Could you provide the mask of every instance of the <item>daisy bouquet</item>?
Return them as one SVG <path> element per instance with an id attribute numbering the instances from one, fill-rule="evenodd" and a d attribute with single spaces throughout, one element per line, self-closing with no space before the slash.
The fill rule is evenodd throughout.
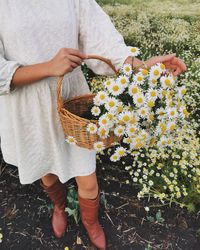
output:
<path id="1" fill-rule="evenodd" d="M 186 92 L 186 86 L 178 86 L 176 77 L 166 69 L 164 64 L 158 63 L 148 70 L 141 68 L 136 74 L 130 64 L 124 64 L 116 76 L 106 79 L 103 83 L 104 89 L 96 94 L 93 100 L 93 105 L 89 111 L 93 120 L 98 120 L 98 124 L 93 123 L 89 123 L 86 129 L 88 133 L 97 133 L 102 140 L 94 143 L 94 149 L 99 152 L 105 149 L 103 139 L 109 137 L 111 130 L 117 136 L 121 137 L 120 143 L 113 143 L 116 147 L 114 152 L 110 157 L 110 161 L 117 161 L 128 154 L 134 154 L 138 149 L 156 146 L 159 147 L 166 147 L 171 145 L 173 138 L 173 134 L 176 129 L 178 124 L 182 122 L 187 118 L 189 114 L 187 110 L 186 105 L 183 100 L 183 96 Z M 137 56 L 140 52 L 139 48 L 133 47 L 129 47 L 131 56 Z"/>

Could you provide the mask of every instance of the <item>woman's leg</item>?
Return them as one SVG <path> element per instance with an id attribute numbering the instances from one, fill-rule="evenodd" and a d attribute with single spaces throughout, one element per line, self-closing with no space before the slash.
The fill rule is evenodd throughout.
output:
<path id="1" fill-rule="evenodd" d="M 94 245 L 100 250 L 105 250 L 106 248 L 106 241 L 104 232 L 100 224 L 99 223 L 98 217 L 98 213 L 100 198 L 100 192 L 97 181 L 96 172 L 93 173 L 87 176 L 77 176 L 75 177 L 78 187 L 78 197 L 80 209 L 81 217 L 81 219 L 88 233 L 90 239 L 93 244 Z"/>
<path id="2" fill-rule="evenodd" d="M 90 175 L 86 176 L 77 176 L 75 177 L 78 188 L 78 192 L 79 194 L 82 198 L 93 199 L 97 197 L 98 191 L 98 185 L 97 181 L 96 172 L 95 172 Z"/>
<path id="3" fill-rule="evenodd" d="M 46 175 L 41 178 L 44 185 L 46 186 L 50 186 L 57 181 L 58 177 L 57 175 L 49 173 L 49 174 Z"/>

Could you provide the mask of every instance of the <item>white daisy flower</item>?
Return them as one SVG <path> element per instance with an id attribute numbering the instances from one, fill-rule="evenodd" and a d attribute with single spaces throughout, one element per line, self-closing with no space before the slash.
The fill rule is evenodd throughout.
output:
<path id="1" fill-rule="evenodd" d="M 137 114 L 141 117 L 144 118 L 148 116 L 149 114 L 149 109 L 146 107 L 141 107 L 141 108 L 137 110 Z"/>
<path id="2" fill-rule="evenodd" d="M 149 78 L 149 79 L 148 83 L 151 88 L 156 87 L 158 83 L 157 79 L 155 78 Z"/>
<path id="3" fill-rule="evenodd" d="M 187 91 L 187 90 L 185 86 L 180 86 L 182 87 L 178 87 L 177 90 L 177 97 L 182 98 L 184 94 L 185 95 Z"/>
<path id="4" fill-rule="evenodd" d="M 107 100 L 106 104 L 105 102 L 105 107 L 107 110 L 112 112 L 113 110 L 113 112 L 116 111 L 117 107 L 118 107 L 119 103 L 117 99 L 113 97 L 109 97 Z"/>
<path id="5" fill-rule="evenodd" d="M 136 134 L 137 130 L 137 126 L 129 124 L 126 126 L 126 134 L 131 137 L 132 136 L 134 136 Z"/>
<path id="6" fill-rule="evenodd" d="M 113 154 L 110 158 L 110 159 L 112 162 L 116 162 L 121 159 L 120 158 L 117 154 L 116 154 Z"/>
<path id="7" fill-rule="evenodd" d="M 121 76 L 123 75 L 119 76 L 116 80 L 116 82 L 122 86 L 124 90 L 128 85 L 129 83 L 129 78 L 126 76 Z"/>
<path id="8" fill-rule="evenodd" d="M 139 72 L 141 72 L 141 74 L 145 77 L 147 77 L 149 72 L 147 71 L 149 70 L 141 68 L 140 67 Z"/>
<path id="9" fill-rule="evenodd" d="M 134 103 L 137 104 L 135 105 L 139 107 L 143 105 L 144 105 L 145 101 L 145 97 L 143 93 L 140 93 L 136 95 L 133 97 Z"/>
<path id="10" fill-rule="evenodd" d="M 68 137 L 64 140 L 69 143 L 69 144 L 76 145 L 76 142 L 77 144 L 76 138 L 75 138 L 72 136 L 66 136 Z"/>
<path id="11" fill-rule="evenodd" d="M 121 147 L 117 147 L 115 151 L 115 154 L 120 157 L 126 156 L 127 153 L 125 148 Z"/>
<path id="12" fill-rule="evenodd" d="M 140 87 L 135 83 L 131 83 L 128 88 L 129 95 L 133 97 L 135 95 L 140 93 L 141 91 Z"/>
<path id="13" fill-rule="evenodd" d="M 168 76 L 161 76 L 160 80 L 161 84 L 164 89 L 171 88 L 172 88 L 175 82 L 173 78 L 174 77 L 170 75 Z"/>
<path id="14" fill-rule="evenodd" d="M 132 72 L 132 68 L 130 64 L 123 64 L 122 69 L 123 74 L 128 75 L 126 76 L 130 76 L 131 75 L 133 71 Z"/>
<path id="15" fill-rule="evenodd" d="M 158 119 L 161 119 L 165 117 L 165 109 L 161 107 L 162 108 L 158 108 L 156 111 L 157 116 L 158 114 Z"/>
<path id="16" fill-rule="evenodd" d="M 123 122 L 124 123 L 129 123 L 130 122 L 132 117 L 133 117 L 133 113 L 129 111 L 123 111 L 123 112 L 119 114 L 119 120 Z"/>
<path id="17" fill-rule="evenodd" d="M 99 152 L 105 149 L 105 146 L 103 142 L 99 141 L 97 143 L 96 141 L 93 145 L 95 151 L 96 150 L 98 152 Z"/>
<path id="18" fill-rule="evenodd" d="M 150 98 L 146 99 L 145 104 L 147 107 L 151 109 L 152 108 L 155 106 L 155 100 L 154 99 L 149 97 Z"/>
<path id="19" fill-rule="evenodd" d="M 164 136 L 162 136 L 158 142 L 158 146 L 163 147 L 167 146 L 167 138 Z"/>
<path id="20" fill-rule="evenodd" d="M 157 67 L 158 65 L 164 74 L 166 71 L 166 66 L 162 63 L 157 63 Z"/>
<path id="21" fill-rule="evenodd" d="M 100 127 L 109 128 L 113 127 L 112 126 L 112 123 L 111 122 L 105 113 L 104 115 L 102 115 L 99 119 L 98 124 L 99 122 Z"/>
<path id="22" fill-rule="evenodd" d="M 168 95 L 168 91 L 165 89 L 161 89 L 157 92 L 159 93 L 159 98 L 162 99 L 167 97 Z"/>
<path id="23" fill-rule="evenodd" d="M 156 129 L 156 133 L 163 135 L 166 133 L 167 129 L 167 124 L 166 126 L 165 122 L 161 122 L 163 121 L 159 122 L 157 128 Z"/>
<path id="24" fill-rule="evenodd" d="M 136 47 L 134 47 L 128 46 L 129 51 L 131 56 L 136 57 L 140 54 L 140 49 Z"/>
<path id="25" fill-rule="evenodd" d="M 104 127 L 99 127 L 98 130 L 98 132 L 97 132 L 99 136 L 103 139 L 107 138 L 109 135 L 109 129 Z"/>
<path id="26" fill-rule="evenodd" d="M 118 136 L 120 136 L 124 135 L 125 131 L 125 127 L 121 125 L 118 125 L 114 130 L 114 134 Z"/>
<path id="27" fill-rule="evenodd" d="M 170 119 L 173 119 L 177 117 L 178 115 L 177 109 L 173 107 L 172 108 L 170 107 L 168 108 L 167 109 L 167 113 Z"/>
<path id="28" fill-rule="evenodd" d="M 173 121 L 169 122 L 168 121 L 167 127 L 168 131 L 172 132 L 173 131 L 174 131 L 176 127 L 176 123 Z"/>
<path id="29" fill-rule="evenodd" d="M 152 123 L 154 120 L 155 119 L 154 112 L 149 112 L 151 113 L 148 113 L 147 117 L 147 121 L 150 123 Z"/>
<path id="30" fill-rule="evenodd" d="M 108 88 L 109 91 L 112 95 L 117 96 L 123 93 L 124 89 L 124 85 L 123 87 L 119 82 L 113 82 Z"/>
<path id="31" fill-rule="evenodd" d="M 97 106 L 93 106 L 91 110 L 92 115 L 96 116 L 100 115 L 101 111 L 99 107 Z"/>
<path id="32" fill-rule="evenodd" d="M 157 65 L 153 65 L 150 69 L 149 75 L 150 73 L 150 78 L 157 79 L 161 76 L 162 71 L 160 67 Z"/>
<path id="33" fill-rule="evenodd" d="M 95 98 L 97 101 L 97 103 L 103 104 L 107 101 L 108 97 L 108 94 L 104 91 L 99 91 L 95 97 Z M 99 106 L 98 104 L 97 106 Z"/>
<path id="34" fill-rule="evenodd" d="M 123 140 L 124 143 L 129 144 L 133 142 L 133 139 L 129 137 L 124 137 Z"/>
<path id="35" fill-rule="evenodd" d="M 144 80 L 144 77 L 142 73 L 141 72 L 137 72 L 139 73 L 135 74 L 133 79 L 134 81 L 135 82 L 139 84 L 143 84 Z"/>
<path id="36" fill-rule="evenodd" d="M 187 106 L 183 105 L 182 106 L 181 105 L 179 109 L 181 118 L 187 118 L 189 116 L 189 112 L 188 112 L 186 107 Z"/>
<path id="37" fill-rule="evenodd" d="M 147 94 L 147 98 L 151 99 L 156 100 L 158 96 L 158 93 L 156 89 L 150 88 L 147 93 L 146 96 Z"/>
<path id="38" fill-rule="evenodd" d="M 87 126 L 86 130 L 92 134 L 95 134 L 97 132 L 97 128 L 96 124 L 92 123 L 89 123 Z"/>

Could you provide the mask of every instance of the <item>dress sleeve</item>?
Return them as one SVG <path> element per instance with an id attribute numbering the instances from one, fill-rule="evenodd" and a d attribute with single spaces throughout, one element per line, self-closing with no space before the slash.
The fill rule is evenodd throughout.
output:
<path id="1" fill-rule="evenodd" d="M 83 53 L 88 54 L 92 54 L 99 55 L 106 58 L 110 59 L 114 66 L 118 69 L 122 66 L 127 57 L 130 56 L 129 50 L 124 41 L 123 37 L 117 30 L 114 26 L 110 19 L 110 18 L 96 2 L 95 0 L 79 0 L 79 48 Z M 110 75 L 114 73 L 112 69 L 106 64 L 98 60 L 90 59 L 85 61 L 88 67 L 93 70 L 96 74 L 105 75 Z"/>
<path id="2" fill-rule="evenodd" d="M 11 84 L 12 78 L 16 70 L 21 64 L 15 61 L 10 61 L 5 59 L 4 50 L 3 44 L 1 40 L 0 41 L 0 95 L 3 95 L 8 94 L 15 91 L 16 89 L 16 87 L 12 87 Z"/>

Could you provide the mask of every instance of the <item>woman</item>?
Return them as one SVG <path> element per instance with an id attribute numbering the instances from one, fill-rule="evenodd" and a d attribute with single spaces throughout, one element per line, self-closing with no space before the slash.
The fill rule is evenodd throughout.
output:
<path id="1" fill-rule="evenodd" d="M 66 143 L 57 111 L 56 94 L 56 77 L 64 75 L 62 94 L 64 99 L 90 92 L 87 83 L 80 66 L 83 60 L 87 58 L 87 54 L 96 54 L 110 59 L 118 70 L 124 62 L 131 63 L 132 61 L 123 38 L 117 31 L 106 14 L 94 0 L 64 0 L 22 1 L 0 0 L 0 7 L 0 117 L 1 148 L 4 160 L 8 163 L 18 167 L 20 184 L 29 184 L 39 179 L 41 185 L 50 198 L 54 205 L 52 220 L 52 225 L 55 236 L 60 237 L 64 234 L 67 226 L 67 220 L 65 212 L 66 189 L 64 183 L 74 176 L 78 187 L 78 196 L 82 221 L 93 244 L 100 249 L 106 249 L 106 241 L 104 232 L 98 221 L 99 198 L 100 192 L 95 171 L 96 167 L 96 155 L 94 150 L 88 150 Z M 173 54 L 151 58 L 144 63 L 149 67 L 161 61 L 177 75 L 186 70 L 184 62 Z M 112 70 L 105 63 L 95 60 L 86 60 L 88 67 L 98 74 L 113 74 Z M 143 64 L 141 60 L 134 58 L 133 67 Z"/>

